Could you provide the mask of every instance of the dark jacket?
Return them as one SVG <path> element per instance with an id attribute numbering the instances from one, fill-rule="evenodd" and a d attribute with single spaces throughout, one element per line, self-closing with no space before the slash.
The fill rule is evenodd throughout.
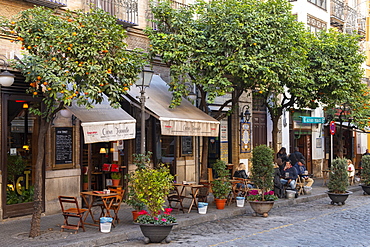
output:
<path id="1" fill-rule="evenodd" d="M 308 170 L 306 168 L 303 164 L 302 166 L 298 165 L 298 163 L 297 163 L 293 166 L 296 168 L 297 172 L 298 175 L 302 177 L 307 177 L 307 175 L 304 175 L 304 172 Z"/>
<path id="2" fill-rule="evenodd" d="M 299 161 L 301 160 L 305 160 L 305 158 L 302 153 L 298 151 L 295 151 L 289 155 L 289 159 L 291 160 L 291 164 L 294 165 Z"/>
<path id="3" fill-rule="evenodd" d="M 248 175 L 246 174 L 245 170 L 236 170 L 234 173 L 233 177 L 239 178 L 248 179 Z"/>
<path id="4" fill-rule="evenodd" d="M 288 169 L 283 171 L 282 174 L 282 175 L 284 178 L 285 179 L 290 180 L 288 179 L 296 180 L 298 176 L 298 173 L 296 168 L 295 167 L 291 167 Z M 289 173 L 289 176 L 286 176 L 286 173 Z"/>

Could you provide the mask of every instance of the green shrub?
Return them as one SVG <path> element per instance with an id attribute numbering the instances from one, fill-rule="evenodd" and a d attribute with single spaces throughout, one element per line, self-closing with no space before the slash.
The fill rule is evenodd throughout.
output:
<path id="1" fill-rule="evenodd" d="M 329 177 L 329 179 L 328 188 L 330 192 L 335 193 L 341 194 L 346 193 L 347 188 L 349 184 L 348 179 L 348 170 L 347 172 L 348 167 L 347 163 L 347 159 L 341 158 L 337 158 L 332 161 Z"/>

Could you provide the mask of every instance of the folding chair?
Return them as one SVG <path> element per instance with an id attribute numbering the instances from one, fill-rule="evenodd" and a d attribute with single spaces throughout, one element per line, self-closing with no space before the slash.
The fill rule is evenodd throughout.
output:
<path id="1" fill-rule="evenodd" d="M 171 193 L 173 194 L 168 195 L 167 198 L 169 205 L 170 208 L 177 209 L 178 211 L 182 210 L 183 214 L 184 212 L 185 214 L 183 204 L 183 200 L 185 197 L 186 196 L 182 196 L 180 190 L 179 192 L 179 188 L 175 186 L 175 190 Z M 175 207 L 172 207 L 172 203 L 174 202 L 176 203 Z"/>
<path id="2" fill-rule="evenodd" d="M 101 212 L 100 217 L 104 216 L 105 217 L 109 217 L 113 218 L 112 224 L 115 228 L 115 222 L 119 223 L 118 212 L 119 212 L 123 197 L 125 190 L 119 189 L 111 189 L 111 192 L 116 193 L 118 194 L 104 197 L 102 197 L 102 203 L 98 205 L 101 207 Z M 112 215 L 111 213 L 112 210 Z"/>
<path id="3" fill-rule="evenodd" d="M 302 195 L 304 194 L 304 190 L 303 190 L 305 182 L 304 183 L 304 179 L 302 179 L 299 175 L 298 178 L 296 180 L 296 190 L 298 194 Z"/>
<path id="4" fill-rule="evenodd" d="M 113 222 L 116 221 L 118 224 L 120 220 L 118 216 L 118 215 L 122 202 L 125 191 L 126 190 L 120 189 L 111 189 L 111 191 L 118 194 L 116 197 L 116 201 L 112 204 L 111 209 L 112 209 L 114 213 Z"/>
<path id="5" fill-rule="evenodd" d="M 60 196 L 58 197 L 61 207 L 62 213 L 64 217 L 64 223 L 61 227 L 61 230 L 63 233 L 64 229 L 68 229 L 75 230 L 75 234 L 77 233 L 80 227 L 81 227 L 85 233 L 85 231 L 83 219 L 84 213 L 88 211 L 88 209 L 80 208 L 79 207 L 78 202 L 76 197 L 68 196 Z M 76 224 L 71 224 L 67 221 L 69 217 L 78 218 L 78 223 Z"/>

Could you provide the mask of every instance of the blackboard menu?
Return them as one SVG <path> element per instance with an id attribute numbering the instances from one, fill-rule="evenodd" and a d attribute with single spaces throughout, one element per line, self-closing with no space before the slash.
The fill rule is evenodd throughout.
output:
<path id="1" fill-rule="evenodd" d="M 73 136 L 72 127 L 56 127 L 55 130 L 55 163 L 56 165 L 61 164 L 67 164 L 72 163 L 73 151 Z"/>
<path id="2" fill-rule="evenodd" d="M 192 137 L 190 136 L 182 136 L 181 139 L 181 151 L 182 155 L 192 155 L 193 153 L 193 144 Z"/>

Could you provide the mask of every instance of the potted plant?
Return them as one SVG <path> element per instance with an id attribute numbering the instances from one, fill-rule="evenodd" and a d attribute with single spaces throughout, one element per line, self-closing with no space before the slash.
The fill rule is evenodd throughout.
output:
<path id="1" fill-rule="evenodd" d="M 148 211 L 142 210 L 135 222 L 139 224 L 142 231 L 145 237 L 145 243 L 154 242 L 156 243 L 164 241 L 168 242 L 167 236 L 172 229 L 174 223 L 176 223 L 176 219 L 170 214 L 173 209 L 164 209 L 165 200 L 173 186 L 174 176 L 170 174 L 169 168 L 163 164 L 159 164 L 157 168 L 150 167 L 150 151 L 147 155 L 141 154 L 134 154 L 134 159 L 138 167 L 132 175 L 131 173 L 131 185 L 138 200 L 144 203 Z"/>
<path id="2" fill-rule="evenodd" d="M 329 191 L 327 193 L 331 200 L 331 204 L 344 205 L 346 200 L 351 192 L 346 191 L 349 185 L 348 178 L 348 170 L 347 159 L 343 158 L 337 158 L 332 161 L 329 177 L 329 181 L 328 186 Z"/>
<path id="3" fill-rule="evenodd" d="M 252 152 L 252 166 L 251 171 L 252 175 L 251 178 L 258 190 L 251 190 L 247 198 L 252 208 L 255 212 L 254 215 L 260 214 L 267 218 L 268 213 L 274 205 L 274 201 L 278 199 L 278 197 L 274 195 L 273 188 L 273 183 L 274 169 L 273 160 L 274 154 L 273 150 L 265 145 L 261 145 L 254 148 Z"/>
<path id="4" fill-rule="evenodd" d="M 133 216 L 133 221 L 135 221 L 139 215 L 139 212 L 143 210 L 145 208 L 145 204 L 140 200 L 139 199 L 136 194 L 133 187 L 131 185 L 133 182 L 131 174 L 128 174 L 127 177 L 129 182 L 127 199 L 123 201 L 125 202 L 125 203 L 133 208 L 132 214 Z"/>
<path id="5" fill-rule="evenodd" d="M 113 186 L 118 186 L 120 182 L 122 176 L 120 172 L 113 172 L 115 173 L 111 173 L 112 183 Z"/>
<path id="6" fill-rule="evenodd" d="M 361 160 L 361 179 L 363 184 L 361 184 L 362 188 L 364 192 L 363 193 L 365 196 L 366 194 L 370 195 L 370 155 L 364 155 Z"/>
<path id="7" fill-rule="evenodd" d="M 221 160 L 217 160 L 217 162 L 212 165 L 213 168 L 218 178 L 211 182 L 212 186 L 212 191 L 216 205 L 217 210 L 218 209 L 224 209 L 227 199 L 231 191 L 231 183 L 229 177 L 230 175 L 225 162 Z"/>
<path id="8" fill-rule="evenodd" d="M 88 190 L 88 175 L 83 175 L 83 190 Z"/>

